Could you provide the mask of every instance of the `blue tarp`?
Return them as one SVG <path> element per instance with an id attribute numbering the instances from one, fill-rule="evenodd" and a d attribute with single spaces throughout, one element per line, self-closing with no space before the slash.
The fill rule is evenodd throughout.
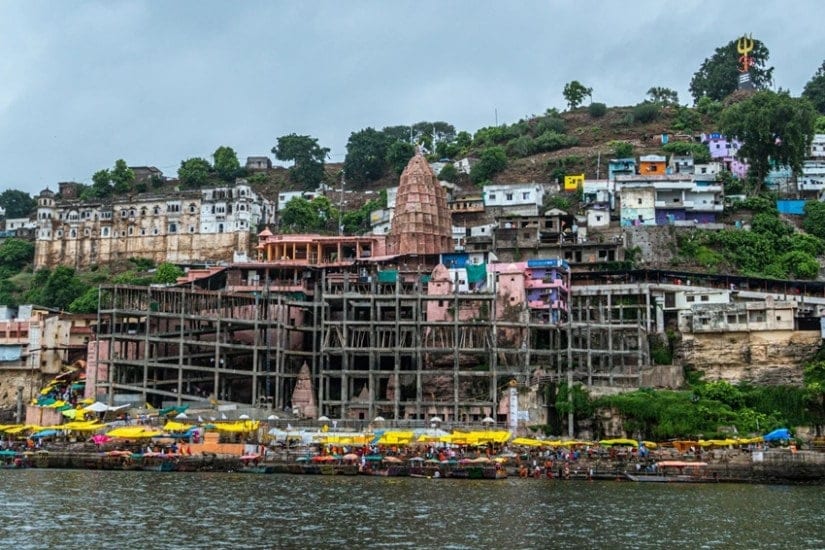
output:
<path id="1" fill-rule="evenodd" d="M 787 428 L 781 428 L 773 431 L 763 436 L 764 441 L 791 440 L 791 434 Z"/>
<path id="2" fill-rule="evenodd" d="M 22 350 L 21 346 L 0 346 L 0 361 L 5 362 L 17 361 L 20 360 L 22 354 Z"/>
<path id="3" fill-rule="evenodd" d="M 801 200 L 777 200 L 776 203 L 777 208 L 780 214 L 795 215 L 804 215 L 804 207 L 807 201 Z"/>

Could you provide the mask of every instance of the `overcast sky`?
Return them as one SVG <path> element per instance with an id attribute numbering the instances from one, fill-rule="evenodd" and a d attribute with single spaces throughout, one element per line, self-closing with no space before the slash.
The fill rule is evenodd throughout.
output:
<path id="1" fill-rule="evenodd" d="M 563 109 L 562 87 L 573 78 L 593 88 L 593 99 L 609 106 L 638 104 L 652 85 L 676 89 L 683 105 L 691 101 L 687 88 L 692 75 L 715 48 L 746 32 L 767 44 L 776 84 L 797 96 L 825 58 L 825 2 L 814 0 L 761 2 L 543 0 L 539 1 L 280 1 L 72 1 L 0 0 L 0 191 L 11 188 L 35 194 L 62 181 L 90 182 L 92 174 L 122 158 L 131 166 L 152 165 L 174 177 L 182 159 L 198 156 L 208 159 L 221 144 L 235 148 L 242 163 L 248 155 L 270 155 L 278 137 L 292 132 L 311 135 L 331 149 L 332 161 L 343 161 L 347 139 L 352 131 L 441 119 L 470 132 L 495 123 L 510 123 L 552 107 Z"/>

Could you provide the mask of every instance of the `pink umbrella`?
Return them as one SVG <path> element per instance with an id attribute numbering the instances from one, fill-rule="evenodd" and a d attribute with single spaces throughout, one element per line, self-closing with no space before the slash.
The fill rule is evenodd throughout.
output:
<path id="1" fill-rule="evenodd" d="M 108 436 L 104 434 L 95 434 L 95 435 L 91 437 L 91 439 L 96 445 L 100 445 L 107 442 L 111 440 L 112 439 Z"/>

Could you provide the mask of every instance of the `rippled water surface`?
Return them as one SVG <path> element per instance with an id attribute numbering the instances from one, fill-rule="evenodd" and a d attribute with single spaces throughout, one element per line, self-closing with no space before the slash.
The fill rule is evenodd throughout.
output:
<path id="1" fill-rule="evenodd" d="M 825 548 L 825 488 L 814 486 L 771 486 L 723 484 L 670 484 L 536 480 L 513 478 L 499 481 L 369 477 L 38 470 L 0 470 L 0 540 L 6 548 L 379 548 L 384 547 L 435 548 Z"/>

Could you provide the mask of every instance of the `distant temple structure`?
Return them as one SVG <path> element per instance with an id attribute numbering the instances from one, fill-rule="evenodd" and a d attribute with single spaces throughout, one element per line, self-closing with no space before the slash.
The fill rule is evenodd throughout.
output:
<path id="1" fill-rule="evenodd" d="M 421 153 L 417 153 L 409 162 L 401 176 L 397 194 L 395 212 L 386 243 L 387 254 L 432 255 L 453 251 L 451 214 L 447 204 L 446 193 L 439 183 L 428 163 Z"/>

